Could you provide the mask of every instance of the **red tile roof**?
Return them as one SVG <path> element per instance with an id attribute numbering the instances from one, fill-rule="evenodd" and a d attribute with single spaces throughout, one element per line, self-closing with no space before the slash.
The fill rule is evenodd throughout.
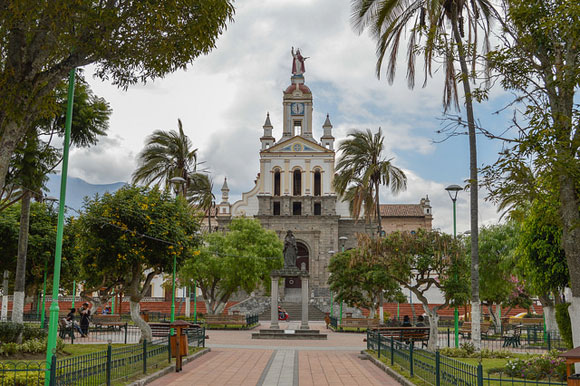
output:
<path id="1" fill-rule="evenodd" d="M 420 204 L 380 204 L 380 212 L 382 217 L 423 217 L 425 216 L 423 208 Z"/>
<path id="2" fill-rule="evenodd" d="M 306 94 L 311 94 L 311 90 L 307 86 L 303 84 L 298 84 L 300 91 Z M 296 88 L 296 84 L 291 84 L 291 85 L 287 87 L 287 88 L 284 92 L 284 94 L 292 94 L 293 92 Z"/>

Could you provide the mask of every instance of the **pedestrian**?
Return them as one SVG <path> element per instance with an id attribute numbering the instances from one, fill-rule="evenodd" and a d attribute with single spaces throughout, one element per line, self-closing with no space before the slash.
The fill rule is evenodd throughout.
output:
<path id="1" fill-rule="evenodd" d="M 405 315 L 401 327 L 412 327 L 412 325 L 410 321 L 410 319 L 408 315 Z"/>
<path id="2" fill-rule="evenodd" d="M 91 312 L 90 311 L 89 303 L 85 302 L 82 306 L 80 310 L 80 327 L 82 331 L 83 336 L 87 336 L 88 334 L 90 319 Z"/>
<path id="3" fill-rule="evenodd" d="M 76 322 L 75 319 L 75 314 L 76 310 L 75 308 L 71 308 L 65 319 L 66 323 L 66 328 L 73 328 L 79 332 L 82 338 L 83 336 L 84 338 L 84 334 L 82 330 Z"/>

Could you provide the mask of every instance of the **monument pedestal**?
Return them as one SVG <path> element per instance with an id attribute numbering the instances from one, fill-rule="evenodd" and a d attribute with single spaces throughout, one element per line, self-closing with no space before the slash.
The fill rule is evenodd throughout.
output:
<path id="1" fill-rule="evenodd" d="M 327 340 L 327 334 L 320 334 L 318 330 L 310 330 L 308 322 L 309 285 L 309 273 L 305 270 L 299 270 L 295 267 L 285 267 L 284 269 L 272 271 L 271 276 L 272 283 L 271 294 L 271 324 L 270 329 L 263 329 L 256 333 L 252 333 L 252 339 L 276 339 L 293 340 L 297 339 L 302 340 Z M 299 329 L 291 330 L 281 330 L 278 319 L 278 285 L 280 278 L 286 278 L 289 277 L 300 277 L 302 282 L 301 298 L 302 310 L 302 317 Z"/>

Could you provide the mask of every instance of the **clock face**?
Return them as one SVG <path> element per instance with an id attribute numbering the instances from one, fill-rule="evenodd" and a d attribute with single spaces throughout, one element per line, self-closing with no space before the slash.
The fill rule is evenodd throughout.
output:
<path id="1" fill-rule="evenodd" d="M 302 115 L 304 112 L 304 104 L 302 103 L 292 103 L 291 106 L 291 111 L 292 115 Z"/>

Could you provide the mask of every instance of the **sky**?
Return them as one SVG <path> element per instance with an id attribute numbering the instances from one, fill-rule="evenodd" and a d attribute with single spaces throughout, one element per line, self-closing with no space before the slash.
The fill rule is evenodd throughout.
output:
<path id="1" fill-rule="evenodd" d="M 385 155 L 397 166 L 404 170 L 408 178 L 408 190 L 394 196 L 384 187 L 381 194 L 381 203 L 418 203 L 422 197 L 429 196 L 433 209 L 433 227 L 452 233 L 452 203 L 444 187 L 453 184 L 465 185 L 469 175 L 468 140 L 466 136 L 456 136 L 441 142 L 445 137 L 437 132 L 450 122 L 444 118 L 442 106 L 443 82 L 439 71 L 422 87 L 423 79 L 418 77 L 415 89 L 407 89 L 405 59 L 399 60 L 395 81 L 391 85 L 383 78 L 377 79 L 375 71 L 376 62 L 375 43 L 366 32 L 360 35 L 353 30 L 350 21 L 350 0 L 246 0 L 235 2 L 235 20 L 218 40 L 216 48 L 208 55 L 200 58 L 187 68 L 151 82 L 133 86 L 124 91 L 93 77 L 94 68 L 88 66 L 83 71 L 95 94 L 106 99 L 113 109 L 108 136 L 101 139 L 98 145 L 89 149 L 72 149 L 68 175 L 96 184 L 129 181 L 147 137 L 155 130 L 176 130 L 178 118 L 182 120 L 185 132 L 198 150 L 198 159 L 214 180 L 216 200 L 220 202 L 223 179 L 228 178 L 231 204 L 241 197 L 241 193 L 252 189 L 259 167 L 260 138 L 268 111 L 278 140 L 282 134 L 282 92 L 290 83 L 292 55 L 291 47 L 299 47 L 303 55 L 307 57 L 305 79 L 313 94 L 314 102 L 313 128 L 315 138 L 320 138 L 325 117 L 329 113 L 337 145 L 353 129 L 382 129 L 385 137 Z M 493 114 L 506 102 L 506 94 L 494 89 L 489 101 L 475 107 L 476 118 L 491 130 L 500 130 L 508 124 L 509 113 Z M 502 144 L 478 136 L 478 166 L 494 163 Z M 469 192 L 460 192 L 457 201 L 457 233 L 469 230 Z M 485 191 L 480 191 L 480 225 L 497 224 L 499 216 L 492 204 L 485 201 Z M 418 75 L 424 70 L 419 62 Z"/>

